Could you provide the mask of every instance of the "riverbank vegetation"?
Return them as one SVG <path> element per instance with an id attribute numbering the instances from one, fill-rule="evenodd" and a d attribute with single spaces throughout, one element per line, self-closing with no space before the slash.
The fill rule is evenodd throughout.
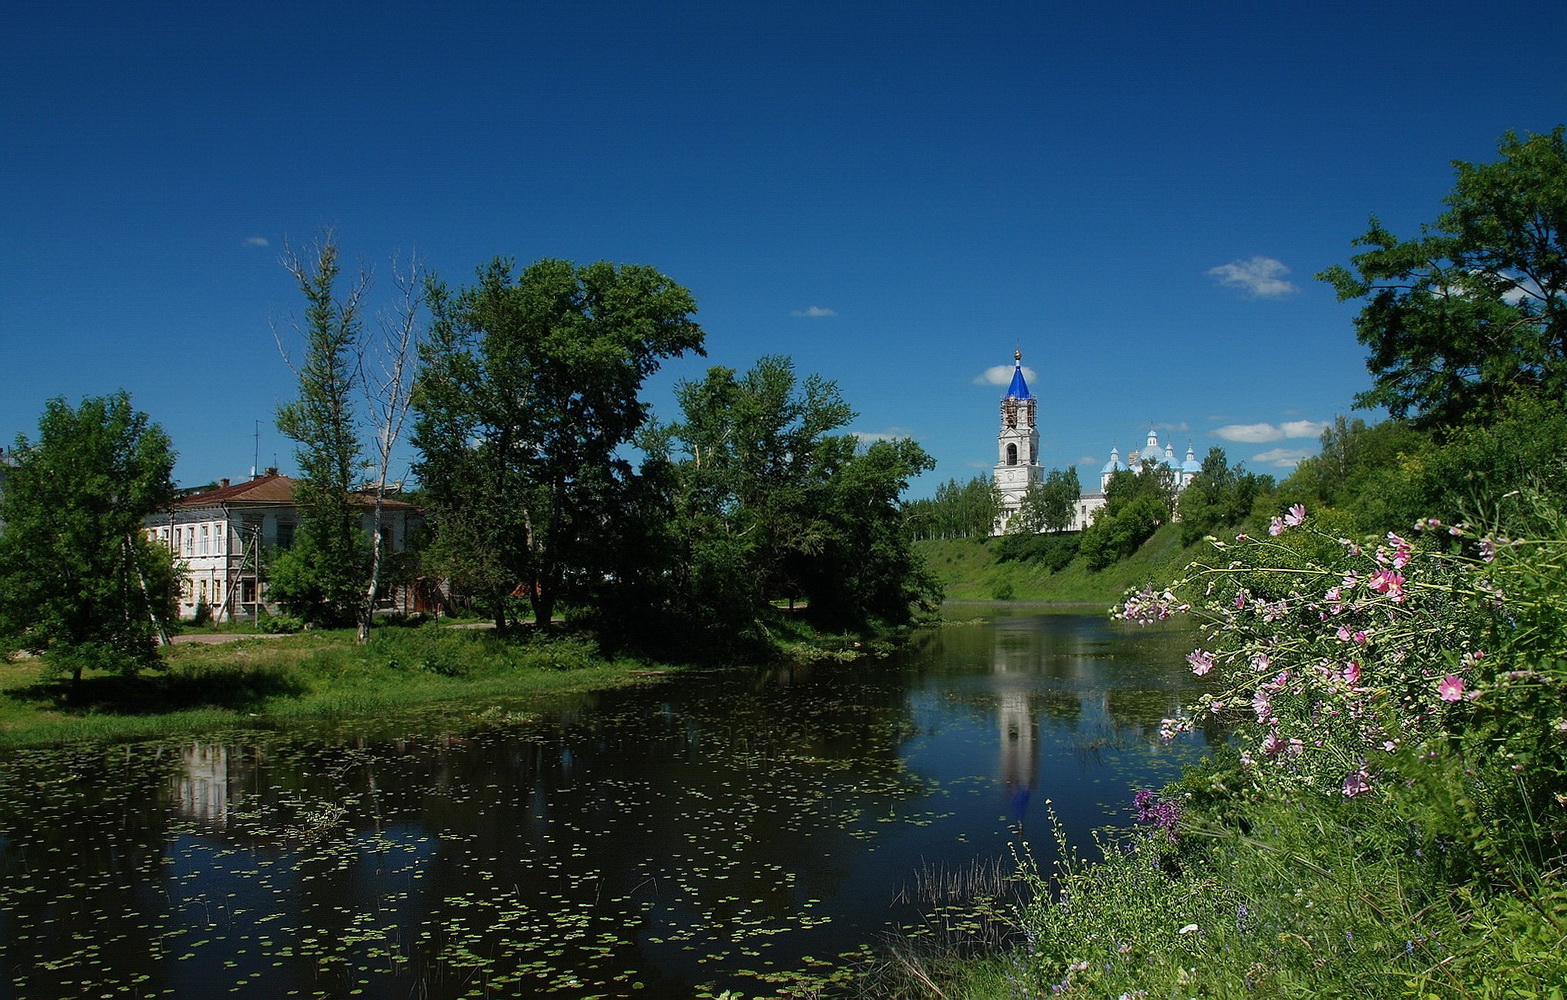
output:
<path id="1" fill-rule="evenodd" d="M 307 299 L 298 366 L 299 396 L 278 410 L 278 428 L 297 443 L 296 501 L 303 521 L 292 545 L 260 554 L 261 586 L 289 620 L 325 630 L 358 624 L 358 641 L 367 642 L 386 583 L 420 584 L 452 607 L 489 617 L 502 637 L 531 609 L 534 623 L 589 634 L 604 653 L 714 662 L 782 656 L 794 644 L 846 632 L 865 642 L 935 614 L 940 592 L 913 551 L 901 500 L 909 481 L 933 463 L 912 439 L 862 441 L 845 429 L 855 414 L 830 379 L 797 375 L 789 358 L 769 355 L 744 374 L 722 366 L 676 388 L 680 418 L 661 423 L 639 397 L 644 382 L 669 358 L 703 351 L 691 293 L 650 267 L 543 260 L 516 272 L 512 261 L 497 257 L 470 287 L 452 290 L 432 274 L 400 281 L 404 306 L 380 343 L 364 332 L 366 275 L 338 293 L 338 249 L 328 234 L 307 259 L 288 252 L 284 261 Z M 0 500 L 0 575 L 0 653 L 27 652 L 45 677 L 66 673 L 79 688 L 88 670 L 131 675 L 161 666 L 153 639 L 168 629 L 181 574 L 178 553 L 143 538 L 142 521 L 174 497 L 170 443 L 122 394 L 73 409 L 51 401 L 36 444 L 19 437 L 8 488 Z M 387 488 L 387 461 L 406 413 L 411 420 L 422 531 L 391 572 L 375 525 Z M 373 428 L 375 461 L 365 462 L 364 428 Z"/>
<path id="2" fill-rule="evenodd" d="M 1117 614 L 1150 624 L 1176 614 L 1195 616 L 1206 638 L 1187 660 L 1210 690 L 1163 728 L 1218 727 L 1234 739 L 1171 786 L 1128 796 L 1133 828 L 1103 832 L 1095 845 L 1061 843 L 1061 861 L 1042 869 L 1024 856 L 1019 871 L 1033 897 L 1019 913 L 1020 948 L 999 960 L 959 967 L 943 995 L 1109 997 L 1391 996 L 1560 998 L 1567 987 L 1567 486 L 1567 421 L 1559 392 L 1567 365 L 1567 151 L 1560 131 L 1523 140 L 1505 136 L 1498 164 L 1463 165 L 1446 213 L 1417 242 L 1401 243 L 1374 222 L 1353 265 L 1324 273 L 1344 298 L 1367 299 L 1357 324 L 1376 383 L 1361 402 L 1389 407 L 1395 419 L 1375 426 L 1341 420 L 1327 431 L 1322 455 L 1302 464 L 1240 532 L 1210 539 L 1180 579 L 1128 593 Z"/>
<path id="3" fill-rule="evenodd" d="M 212 643 L 180 643 L 162 649 L 161 669 L 134 674 L 93 672 L 77 684 L 41 673 L 36 659 L 0 663 L 0 748 L 88 739 L 128 739 L 214 731 L 354 723 L 375 726 L 411 710 L 441 726 L 488 713 L 522 717 L 545 710 L 565 698 L 647 681 L 673 669 L 630 658 L 605 657 L 586 636 L 521 633 L 505 638 L 488 629 L 429 624 L 419 627 L 378 627 L 367 644 L 358 644 L 353 629 L 323 630 Z"/>

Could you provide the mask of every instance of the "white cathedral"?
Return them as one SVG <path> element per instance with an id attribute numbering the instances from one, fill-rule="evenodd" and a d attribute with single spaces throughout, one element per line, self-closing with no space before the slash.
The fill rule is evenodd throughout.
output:
<path id="1" fill-rule="evenodd" d="M 1000 536 L 1021 506 L 1030 487 L 1043 481 L 1044 473 L 1038 459 L 1037 400 L 1030 392 L 1023 374 L 1020 350 L 1014 353 L 1015 367 L 1010 385 L 1001 402 L 1001 424 L 998 436 L 998 459 L 994 472 L 995 481 L 1001 492 L 1003 509 L 997 519 L 993 533 Z M 1178 491 L 1184 489 L 1202 469 L 1190 444 L 1184 462 L 1177 463 L 1172 446 L 1167 443 L 1161 447 L 1155 430 L 1150 427 L 1144 448 L 1129 452 L 1123 464 L 1117 447 L 1112 447 L 1109 460 L 1101 469 L 1097 491 L 1085 490 L 1079 498 L 1069 530 L 1079 531 L 1091 525 L 1095 513 L 1105 505 L 1105 490 L 1113 473 L 1128 470 L 1141 473 L 1148 468 L 1169 474 Z"/>

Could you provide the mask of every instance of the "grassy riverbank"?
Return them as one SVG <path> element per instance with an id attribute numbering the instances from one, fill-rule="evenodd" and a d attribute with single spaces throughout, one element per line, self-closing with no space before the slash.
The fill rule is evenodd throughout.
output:
<path id="1" fill-rule="evenodd" d="M 943 585 L 947 600 L 1009 600 L 1099 604 L 1108 607 L 1129 588 L 1177 579 L 1198 550 L 1180 545 L 1178 525 L 1165 525 L 1129 558 L 1096 572 L 1088 570 L 1081 556 L 1054 574 L 1038 562 L 1000 561 L 998 539 L 960 538 L 916 542 L 914 546 Z"/>
<path id="2" fill-rule="evenodd" d="M 0 747 L 90 739 L 127 739 L 229 728 L 272 728 L 314 721 L 384 716 L 422 706 L 443 706 L 470 714 L 533 711 L 561 698 L 642 682 L 666 670 L 641 661 L 604 658 L 590 641 L 574 637 L 501 637 L 486 629 L 380 628 L 366 645 L 355 644 L 353 631 L 318 631 L 283 637 L 243 639 L 217 644 L 178 644 L 162 651 L 166 669 L 130 677 L 88 674 L 74 691 L 67 680 L 43 678 L 37 659 L 0 663 Z"/>

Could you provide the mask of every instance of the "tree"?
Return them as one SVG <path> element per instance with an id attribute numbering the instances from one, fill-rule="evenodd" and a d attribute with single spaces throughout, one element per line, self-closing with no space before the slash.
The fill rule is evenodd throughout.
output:
<path id="1" fill-rule="evenodd" d="M 394 259 L 392 273 L 399 296 L 392 313 L 378 315 L 379 336 L 362 347 L 360 357 L 361 387 L 374 432 L 370 469 L 374 477 L 368 489 L 372 525 L 370 561 L 358 628 L 358 642 L 367 642 L 373 622 L 376 597 L 382 585 L 388 558 L 380 528 L 395 450 L 411 407 L 415 370 L 422 329 L 419 320 L 425 288 L 421 261 L 413 256 L 406 271 L 400 271 Z"/>
<path id="2" fill-rule="evenodd" d="M 174 454 L 163 430 L 135 409 L 122 391 L 108 397 L 87 398 L 74 410 L 59 398 L 46 404 L 36 444 L 19 436 L 0 506 L 0 632 L 10 644 L 42 654 L 53 669 L 68 671 L 77 684 L 85 667 L 129 672 L 158 663 L 153 643 L 169 614 L 175 577 L 168 550 L 149 541 L 142 532 L 145 518 L 171 503 Z"/>
<path id="3" fill-rule="evenodd" d="M 961 485 L 955 478 L 937 487 L 933 498 L 910 501 L 905 504 L 905 512 L 915 538 L 924 539 L 976 537 L 990 537 L 1002 507 L 1002 495 L 999 486 L 990 474 L 978 475 Z"/>
<path id="4" fill-rule="evenodd" d="M 601 262 L 583 267 L 561 260 L 543 259 L 513 277 L 513 262 L 499 257 L 479 272 L 477 284 L 454 292 L 434 277 L 425 284 L 433 322 L 414 393 L 416 470 L 426 493 L 434 534 L 430 557 L 483 602 L 503 628 L 508 618 L 507 599 L 515 591 L 528 595 L 537 623 L 547 626 L 560 599 L 590 594 L 605 573 L 606 536 L 616 531 L 617 512 L 630 487 L 631 465 L 616 453 L 642 426 L 648 414 L 637 392 L 664 359 L 702 349 L 703 333 L 691 317 L 696 305 L 689 292 L 652 268 Z"/>
<path id="5" fill-rule="evenodd" d="M 1181 493 L 1177 502 L 1177 510 L 1181 526 L 1182 545 L 1190 545 L 1224 527 L 1238 525 L 1250 515 L 1259 498 L 1271 492 L 1274 485 L 1273 477 L 1247 472 L 1242 465 L 1230 466 L 1223 448 L 1211 447 L 1203 462 L 1201 470 Z"/>
<path id="6" fill-rule="evenodd" d="M 1336 289 L 1340 300 L 1367 300 L 1355 322 L 1358 339 L 1372 350 L 1367 365 L 1374 377 L 1374 387 L 1356 397 L 1358 407 L 1384 406 L 1397 418 L 1410 417 L 1419 427 L 1455 427 L 1467 421 L 1491 419 L 1505 398 L 1519 392 L 1559 401 L 1567 392 L 1567 147 L 1561 126 L 1552 132 L 1520 140 L 1510 131 L 1499 142 L 1499 162 L 1477 165 L 1455 160 L 1456 186 L 1444 202 L 1449 208 L 1415 240 L 1402 243 L 1372 217 L 1368 231 L 1353 244 L 1371 248 L 1352 258 L 1353 271 L 1337 265 L 1317 275 Z"/>
<path id="7" fill-rule="evenodd" d="M 700 382 L 685 382 L 676 387 L 684 421 L 669 427 L 653 427 L 638 441 L 671 486 L 672 611 L 696 627 L 740 634 L 764 631 L 775 600 L 805 598 L 809 618 L 832 629 L 905 624 L 918 606 L 931 600 L 934 586 L 912 552 L 910 527 L 899 499 L 910 478 L 932 465 L 928 455 L 910 440 L 878 441 L 862 448 L 852 434 L 836 433 L 854 417 L 835 384 L 814 375 L 799 380 L 788 357 L 768 356 L 742 375 L 727 367 L 713 367 Z"/>
<path id="8" fill-rule="evenodd" d="M 1050 469 L 1043 481 L 1030 486 L 1017 513 L 1008 524 L 1008 533 L 1061 532 L 1072 525 L 1076 506 L 1081 494 L 1081 487 L 1075 466 L 1066 470 Z"/>
<path id="9" fill-rule="evenodd" d="M 1083 532 L 1080 547 L 1089 569 L 1097 571 L 1131 554 L 1172 516 L 1174 492 L 1172 473 L 1149 462 L 1145 463 L 1142 471 L 1119 470 L 1111 474 L 1105 489 L 1106 504 L 1095 514 L 1092 524 Z"/>
<path id="10" fill-rule="evenodd" d="M 290 610 L 312 621 L 334 624 L 358 620 L 362 607 L 367 555 L 355 485 L 363 465 L 356 406 L 361 377 L 360 360 L 363 299 L 369 287 L 369 276 L 362 273 L 340 300 L 334 291 L 340 269 L 337 246 L 328 232 L 306 259 L 289 247 L 282 260 L 308 301 L 303 323 L 304 352 L 296 371 L 300 398 L 278 408 L 278 430 L 299 444 L 294 454 L 301 473 L 295 485 L 295 499 L 303 515 L 295 547 L 277 556 L 271 584 L 272 594 Z"/>

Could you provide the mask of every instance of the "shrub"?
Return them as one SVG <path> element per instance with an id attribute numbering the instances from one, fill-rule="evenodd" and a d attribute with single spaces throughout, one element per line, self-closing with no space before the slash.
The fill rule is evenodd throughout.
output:
<path id="1" fill-rule="evenodd" d="M 1423 997 L 1554 996 L 1567 978 L 1567 889 L 1562 880 L 1567 795 L 1567 521 L 1550 505 L 1515 496 L 1507 524 L 1533 526 L 1530 538 L 1504 538 L 1427 518 L 1411 531 L 1358 541 L 1323 532 L 1300 504 L 1271 520 L 1267 536 L 1218 545 L 1217 558 L 1191 567 L 1188 579 L 1159 593 L 1150 587 L 1130 596 L 1118 614 L 1144 623 L 1189 611 L 1201 620 L 1206 641 L 1186 659 L 1214 687 L 1184 716 L 1164 723 L 1168 735 L 1198 724 L 1228 726 L 1235 740 L 1159 797 L 1142 792 L 1138 812 L 1158 825 L 1101 839 L 1102 860 L 1087 863 L 1065 846 L 1055 871 L 1024 870 L 1036 898 L 1021 914 L 1029 947 L 1014 957 L 1014 978 L 1030 991 L 1070 996 L 1410 995 Z"/>

